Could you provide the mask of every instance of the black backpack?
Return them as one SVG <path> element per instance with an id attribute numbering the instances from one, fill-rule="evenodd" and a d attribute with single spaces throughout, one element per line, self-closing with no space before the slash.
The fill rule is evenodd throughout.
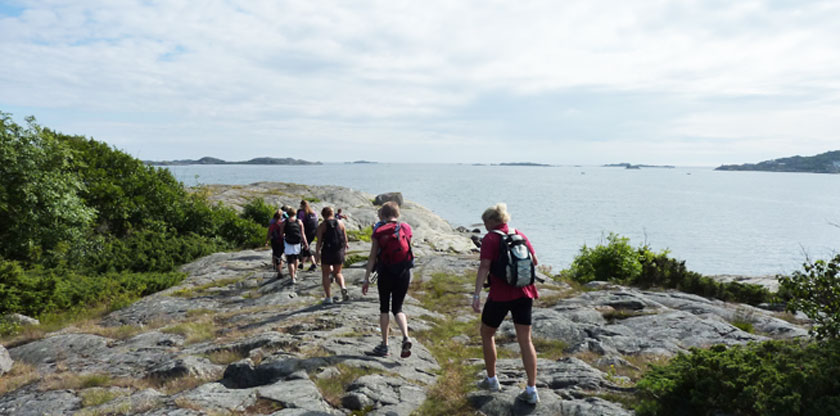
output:
<path id="1" fill-rule="evenodd" d="M 318 226 L 318 219 L 317 215 L 313 213 L 314 214 L 309 214 L 304 217 L 303 221 L 306 232 L 308 236 L 312 234 L 313 236 Z"/>
<path id="2" fill-rule="evenodd" d="M 302 235 L 301 228 L 296 219 L 291 218 L 286 220 L 284 227 L 284 239 L 286 243 L 293 244 L 299 244 L 302 240 Z"/>
<path id="3" fill-rule="evenodd" d="M 323 248 L 332 250 L 343 247 L 344 243 L 343 238 L 343 233 L 342 233 L 337 220 L 333 219 L 325 220 L 325 229 L 322 235 L 323 241 Z"/>
<path id="4" fill-rule="evenodd" d="M 500 253 L 499 258 L 491 263 L 491 273 L 502 280 L 509 285 L 519 288 L 533 284 L 536 276 L 535 269 L 532 256 L 524 238 L 520 235 L 515 233 L 515 229 L 511 228 L 508 234 L 498 230 L 493 231 L 501 236 L 500 243 Z"/>

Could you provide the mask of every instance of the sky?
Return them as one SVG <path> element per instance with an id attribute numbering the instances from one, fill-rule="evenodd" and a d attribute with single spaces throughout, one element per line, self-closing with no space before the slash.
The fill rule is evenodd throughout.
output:
<path id="1" fill-rule="evenodd" d="M 197 159 L 206 155 L 231 161 L 266 156 L 329 162 L 347 161 L 477 163 L 526 162 L 593 165 L 622 162 L 704 167 L 840 150 L 840 1 L 597 0 L 587 1 L 418 1 L 138 0 L 0 0 L 0 109 L 20 122 L 30 114 L 42 125 L 65 133 L 93 137 L 143 160 Z"/>

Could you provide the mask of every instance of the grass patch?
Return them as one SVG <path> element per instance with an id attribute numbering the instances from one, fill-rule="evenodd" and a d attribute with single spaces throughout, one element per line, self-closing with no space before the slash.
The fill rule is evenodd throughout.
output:
<path id="1" fill-rule="evenodd" d="M 371 236 L 373 231 L 372 226 L 368 226 L 360 230 L 351 230 L 347 229 L 346 231 L 348 240 L 351 241 L 358 241 L 371 242 Z"/>
<path id="2" fill-rule="evenodd" d="M 276 412 L 284 409 L 283 405 L 279 402 L 269 399 L 261 397 L 258 397 L 255 404 L 246 408 L 242 414 L 245 415 L 252 415 L 256 414 L 261 415 L 265 415 L 272 414 Z"/>
<path id="3" fill-rule="evenodd" d="M 348 386 L 354 381 L 360 377 L 372 374 L 380 374 L 384 372 L 375 368 L 350 366 L 345 364 L 339 364 L 335 366 L 339 373 L 331 377 L 321 378 L 313 378 L 313 381 L 325 400 L 333 406 L 337 408 L 341 408 L 341 400 Z"/>
<path id="4" fill-rule="evenodd" d="M 349 255 L 345 256 L 345 260 L 343 264 L 343 267 L 347 268 L 353 265 L 354 264 L 368 260 L 368 256 L 364 255 L 356 254 L 351 254 L 353 255 Z"/>
<path id="5" fill-rule="evenodd" d="M 212 282 L 197 286 L 180 289 L 171 293 L 171 296 L 187 298 L 192 298 L 202 296 L 209 295 L 210 289 L 229 286 L 242 280 L 248 277 L 237 277 L 231 278 L 220 279 Z"/>
<path id="6" fill-rule="evenodd" d="M 302 199 L 310 203 L 318 203 L 322 202 L 322 200 L 316 197 L 303 197 Z"/>
<path id="7" fill-rule="evenodd" d="M 21 387 L 36 381 L 40 378 L 39 372 L 31 365 L 20 362 L 14 362 L 11 370 L 0 378 L 0 396 L 16 390 Z"/>
<path id="8" fill-rule="evenodd" d="M 102 388 L 92 388 L 81 391 L 78 395 L 81 399 L 83 407 L 90 407 L 102 405 L 115 399 L 116 398 L 128 395 L 127 392 L 114 391 Z"/>
<path id="9" fill-rule="evenodd" d="M 177 324 L 169 327 L 163 328 L 161 332 L 181 335 L 185 337 L 185 344 L 191 344 L 208 340 L 214 337 L 216 329 L 215 324 L 211 321 L 207 321 L 205 322 L 189 322 Z"/>
<path id="10" fill-rule="evenodd" d="M 617 393 L 611 392 L 609 393 L 603 393 L 597 394 L 591 397 L 597 397 L 607 401 L 620 404 L 624 409 L 629 410 L 634 410 L 641 402 L 638 397 L 633 394 L 625 393 Z"/>
<path id="11" fill-rule="evenodd" d="M 239 351 L 231 350 L 222 350 L 218 351 L 212 352 L 205 355 L 212 363 L 222 365 L 227 365 L 240 360 L 248 357 L 248 355 L 243 353 Z"/>
<path id="12" fill-rule="evenodd" d="M 191 309 L 186 312 L 186 317 L 189 318 L 199 317 L 208 315 L 212 315 L 216 313 L 217 312 L 210 309 L 202 308 L 198 308 L 200 309 Z"/>
<path id="13" fill-rule="evenodd" d="M 565 352 L 568 348 L 568 344 L 560 340 L 555 340 L 537 337 L 532 337 L 532 341 L 537 352 L 537 356 L 544 359 L 557 360 L 565 356 Z"/>
<path id="14" fill-rule="evenodd" d="M 730 322 L 732 325 L 745 332 L 750 333 L 755 333 L 754 322 L 756 321 L 755 316 L 755 312 L 751 309 L 739 306 L 736 310 L 732 319 Z"/>
<path id="15" fill-rule="evenodd" d="M 635 317 L 649 315 L 649 313 L 641 311 L 637 311 L 624 309 L 608 309 L 601 312 L 604 319 L 609 323 L 614 323 L 617 321 Z"/>
<path id="16" fill-rule="evenodd" d="M 479 331 L 479 316 L 473 312 L 470 306 L 471 297 L 469 296 L 474 279 L 471 270 L 460 275 L 440 273 L 433 274 L 430 280 L 415 279 L 410 288 L 413 297 L 417 298 L 424 308 L 443 314 L 447 318 L 422 317 L 432 323 L 430 330 L 415 332 L 415 338 L 428 348 L 441 367 L 436 383 L 428 389 L 427 400 L 415 411 L 416 415 L 474 415 L 475 411 L 466 398 L 467 394 L 475 388 L 475 374 L 482 368 L 483 364 L 468 365 L 469 361 L 483 356 Z M 473 316 L 469 321 L 460 322 L 455 317 Z M 468 342 L 459 341 L 464 334 L 468 337 Z"/>
<path id="17" fill-rule="evenodd" d="M 39 386 L 39 390 L 43 391 L 62 390 L 76 390 L 97 387 L 109 387 L 119 383 L 107 374 L 99 373 L 77 374 L 66 372 L 52 374 L 46 377 Z"/>

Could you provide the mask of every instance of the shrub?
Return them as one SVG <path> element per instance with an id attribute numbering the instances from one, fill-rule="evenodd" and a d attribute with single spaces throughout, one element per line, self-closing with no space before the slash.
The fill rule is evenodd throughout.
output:
<path id="1" fill-rule="evenodd" d="M 815 322 L 810 331 L 819 339 L 840 337 L 840 282 L 840 253 L 829 261 L 819 260 L 812 263 L 810 261 L 803 264 L 804 271 L 796 271 L 790 276 L 779 276 L 780 294 L 787 302 L 786 309 L 790 312 L 801 311 Z"/>
<path id="2" fill-rule="evenodd" d="M 639 261 L 637 251 L 630 246 L 628 238 L 611 233 L 607 237 L 607 245 L 600 244 L 593 248 L 583 246 L 571 265 L 571 277 L 576 281 L 583 283 L 595 280 L 608 281 L 631 281 L 637 278 L 641 272 L 641 265 Z"/>
<path id="3" fill-rule="evenodd" d="M 668 415 L 693 415 L 702 416 L 714 414 L 759 415 L 840 415 L 840 342 L 802 343 L 795 341 L 770 341 L 728 348 L 720 344 L 708 350 L 692 349 L 690 354 L 680 354 L 665 366 L 655 366 L 636 384 L 642 402 L 636 410 L 639 416 Z"/>
<path id="4" fill-rule="evenodd" d="M 600 244 L 593 248 L 584 245 L 568 271 L 561 271 L 561 275 L 579 283 L 586 283 L 593 280 L 611 281 L 646 289 L 654 287 L 675 289 L 685 292 L 728 301 L 741 302 L 754 305 L 772 300 L 773 296 L 768 290 L 760 286 L 735 282 L 720 282 L 687 269 L 684 261 L 671 258 L 667 250 L 657 253 L 652 251 L 649 246 L 645 245 L 635 249 L 629 245 L 629 239 L 610 233 L 607 239 L 607 245 Z"/>
<path id="5" fill-rule="evenodd" d="M 245 205 L 243 207 L 243 211 L 240 215 L 243 219 L 248 219 L 264 227 L 268 227 L 269 223 L 277 209 L 269 205 L 261 198 L 254 198 Z"/>

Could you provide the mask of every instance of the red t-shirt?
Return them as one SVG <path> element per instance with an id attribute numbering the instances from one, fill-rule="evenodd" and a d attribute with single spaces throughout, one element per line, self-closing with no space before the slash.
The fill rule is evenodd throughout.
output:
<path id="1" fill-rule="evenodd" d="M 503 302 L 515 300 L 524 297 L 533 298 L 538 298 L 538 292 L 534 284 L 519 288 L 509 285 L 502 280 L 490 273 L 490 289 L 488 299 L 499 302 Z M 500 245 L 502 236 L 493 232 L 488 232 L 482 239 L 480 254 L 480 259 L 494 261 L 500 256 Z M 532 256 L 535 256 L 535 252 L 530 242 L 526 236 L 518 230 L 514 231 L 523 237 Z M 494 229 L 507 233 L 509 232 L 509 228 L 507 224 L 502 224 Z"/>

